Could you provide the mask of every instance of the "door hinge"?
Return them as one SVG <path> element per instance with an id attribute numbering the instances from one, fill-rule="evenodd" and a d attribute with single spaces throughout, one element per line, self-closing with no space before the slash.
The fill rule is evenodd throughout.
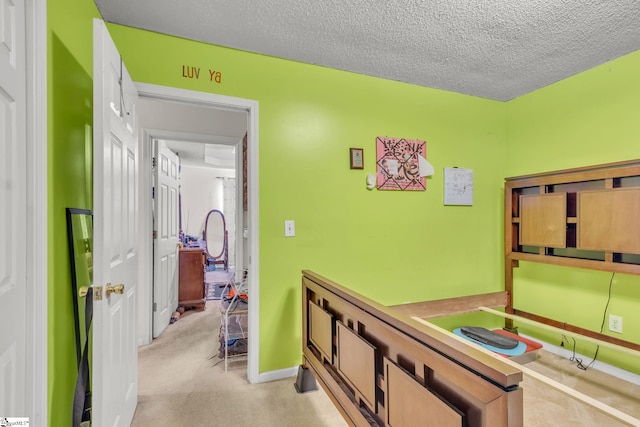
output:
<path id="1" fill-rule="evenodd" d="M 152 157 L 152 170 L 155 170 L 156 166 L 156 158 L 154 157 Z"/>
<path id="2" fill-rule="evenodd" d="M 153 304 L 153 311 L 156 312 L 157 310 L 157 304 L 155 301 Z"/>
<path id="3" fill-rule="evenodd" d="M 155 199 L 155 187 L 152 187 L 152 199 Z"/>
<path id="4" fill-rule="evenodd" d="M 157 239 L 157 230 L 153 230 L 152 235 L 152 239 Z"/>

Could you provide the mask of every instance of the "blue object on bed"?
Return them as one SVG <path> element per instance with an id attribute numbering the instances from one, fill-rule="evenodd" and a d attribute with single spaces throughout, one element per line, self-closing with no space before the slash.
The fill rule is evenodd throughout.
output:
<path id="1" fill-rule="evenodd" d="M 509 349 L 499 348 L 479 341 L 473 338 L 466 335 L 462 332 L 461 328 L 454 328 L 453 333 L 467 340 L 475 343 L 491 351 L 501 354 L 509 356 L 518 356 L 524 354 L 527 348 L 526 342 L 519 341 L 515 348 Z"/>

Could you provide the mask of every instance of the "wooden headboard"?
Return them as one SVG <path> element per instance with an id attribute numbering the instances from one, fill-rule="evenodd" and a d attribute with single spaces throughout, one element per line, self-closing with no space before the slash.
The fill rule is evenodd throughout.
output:
<path id="1" fill-rule="evenodd" d="M 523 392 L 519 385 L 523 378 L 522 371 L 485 354 L 424 323 L 418 322 L 400 311 L 382 305 L 310 271 L 303 271 L 302 283 L 303 343 L 303 366 L 310 370 L 350 425 L 408 427 L 430 425 L 441 427 L 518 427 L 523 425 Z"/>
<path id="2" fill-rule="evenodd" d="M 513 306 L 513 269 L 518 267 L 520 260 L 628 274 L 640 275 L 640 160 L 635 160 L 508 178 L 505 181 L 505 290 L 510 296 L 506 309 L 507 313 L 613 344 L 640 351 L 640 345 L 597 332 L 520 310 Z M 513 326 L 507 321 L 507 327 Z"/>

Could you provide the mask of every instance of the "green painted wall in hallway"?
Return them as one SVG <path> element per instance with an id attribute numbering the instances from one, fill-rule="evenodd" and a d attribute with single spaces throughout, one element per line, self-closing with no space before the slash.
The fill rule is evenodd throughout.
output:
<path id="1" fill-rule="evenodd" d="M 501 288 L 501 198 L 500 181 L 504 175 L 505 104 L 497 102 L 258 55 L 115 25 L 108 26 L 134 81 L 259 100 L 260 296 L 260 372 L 292 367 L 300 363 L 300 270 L 309 268 L 386 304 L 495 290 Z M 427 156 L 437 170 L 424 192 L 367 191 L 365 183 L 366 173 L 375 172 L 375 137 L 381 135 L 427 140 Z M 453 166 L 475 169 L 474 207 L 443 206 L 442 168 Z M 364 148 L 365 170 L 349 170 L 349 147 Z M 283 220 L 296 220 L 296 238 L 283 237 Z M 199 78 L 183 78 L 183 66 L 199 69 Z M 221 72 L 221 83 L 210 82 L 209 68 Z"/>

